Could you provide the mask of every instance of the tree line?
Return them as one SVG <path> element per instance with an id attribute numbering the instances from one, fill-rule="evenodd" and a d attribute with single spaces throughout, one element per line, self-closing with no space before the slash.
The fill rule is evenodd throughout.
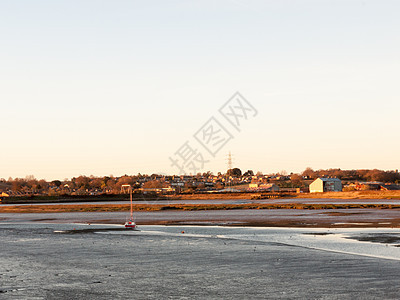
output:
<path id="1" fill-rule="evenodd" d="M 164 176 L 153 174 L 149 176 L 140 174 L 132 176 L 126 175 L 120 177 L 108 176 L 99 177 L 91 176 L 80 176 L 69 179 L 47 181 L 43 179 L 39 180 L 31 175 L 24 178 L 18 178 L 0 179 L 0 190 L 6 191 L 9 190 L 16 193 L 27 194 L 71 194 L 80 195 L 87 194 L 94 191 L 98 193 L 120 193 L 122 185 L 130 185 L 135 189 L 142 188 L 153 188 L 168 187 L 168 182 L 172 182 L 173 176 Z M 294 186 L 298 187 L 307 186 L 311 180 L 321 177 L 333 177 L 350 182 L 361 182 L 368 181 L 388 183 L 400 183 L 400 174 L 396 171 L 385 171 L 376 169 L 370 170 L 366 169 L 354 170 L 329 169 L 321 170 L 315 170 L 308 168 L 302 172 L 285 176 L 288 179 L 286 183 L 282 182 L 283 186 Z M 241 169 L 235 168 L 227 171 L 226 175 L 238 177 L 246 176 L 269 177 L 259 172 L 255 175 L 249 170 L 242 175 Z M 201 182 L 212 176 L 211 171 L 193 176 L 185 184 L 186 188 L 192 187 L 191 182 L 200 182 L 199 188 L 201 186 Z M 222 182 L 217 182 L 214 188 L 223 188 Z M 224 177 L 225 175 L 218 173 L 218 175 Z"/>
<path id="2" fill-rule="evenodd" d="M 398 183 L 400 180 L 400 173 L 397 171 L 387 171 L 375 169 L 370 170 L 368 169 L 348 170 L 334 169 L 319 170 L 315 171 L 310 168 L 308 168 L 300 174 L 304 177 L 303 178 L 315 179 L 321 177 L 333 177 L 338 178 L 342 180 L 349 181 L 368 181 L 388 183 Z"/>
<path id="3" fill-rule="evenodd" d="M 23 193 L 46 193 L 50 195 L 53 193 L 62 194 L 86 194 L 90 191 L 97 190 L 95 191 L 106 193 L 120 193 L 122 185 L 128 184 L 134 187 L 141 187 L 138 182 L 139 178 L 138 176 L 130 176 L 126 175 L 121 177 L 105 176 L 103 177 L 87 176 L 72 177 L 71 179 L 47 181 L 43 179 L 39 180 L 32 176 L 28 176 L 24 178 L 14 178 L 16 179 L 9 178 L 7 181 L 3 179 L 3 187 L 5 183 L 11 191 Z"/>

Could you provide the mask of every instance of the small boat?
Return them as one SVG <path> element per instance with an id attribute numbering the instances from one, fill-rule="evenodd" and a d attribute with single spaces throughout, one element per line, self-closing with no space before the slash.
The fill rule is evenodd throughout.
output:
<path id="1" fill-rule="evenodd" d="M 136 228 L 136 224 L 133 220 L 129 220 L 125 222 L 125 228 L 128 229 L 134 229 Z"/>
<path id="2" fill-rule="evenodd" d="M 132 194 L 132 189 L 129 185 L 130 197 L 130 219 L 125 222 L 125 228 L 128 229 L 136 229 L 136 225 L 137 226 L 133 219 L 133 211 Z"/>

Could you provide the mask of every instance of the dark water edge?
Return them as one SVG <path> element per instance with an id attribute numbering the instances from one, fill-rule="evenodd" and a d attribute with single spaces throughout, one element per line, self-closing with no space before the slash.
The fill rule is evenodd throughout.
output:
<path id="1" fill-rule="evenodd" d="M 374 234 L 366 233 L 364 234 L 358 235 L 350 237 L 347 237 L 347 238 L 365 242 L 370 242 L 386 244 L 400 244 L 400 234 L 386 234 L 388 233 Z"/>
<path id="2" fill-rule="evenodd" d="M 309 210 L 285 209 L 259 210 L 255 209 L 196 211 L 166 210 L 162 211 L 141 211 L 133 213 L 137 224 L 150 225 L 215 225 L 250 226 L 273 227 L 319 227 L 335 228 L 346 227 L 368 227 L 372 228 L 379 227 L 400 227 L 400 210 L 394 210 L 368 209 L 362 209 Z M 0 213 L 0 222 L 6 223 L 11 222 L 38 222 L 61 223 L 123 224 L 128 216 L 128 212 L 67 212 L 65 213 L 27 213 L 23 214 L 15 213 Z"/>
<path id="3" fill-rule="evenodd" d="M 163 232 L 156 230 L 120 234 L 116 228 L 90 228 L 64 224 L 0 224 L 1 253 L 0 260 L 0 299 L 239 299 L 397 299 L 400 292 L 399 279 L 399 261 L 317 250 L 274 242 L 248 241 L 231 238 L 218 238 L 227 232 L 224 228 L 204 228 L 176 227 L 166 228 Z M 197 235 L 189 235 L 195 229 Z M 243 233 L 239 228 L 234 230 Z"/>

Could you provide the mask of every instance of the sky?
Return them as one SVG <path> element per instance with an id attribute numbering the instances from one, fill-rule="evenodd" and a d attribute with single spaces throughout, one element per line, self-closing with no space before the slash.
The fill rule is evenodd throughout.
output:
<path id="1" fill-rule="evenodd" d="M 302 171 L 306 168 L 377 169 L 389 170 L 400 169 L 399 111 L 400 35 L 400 1 L 337 0 L 215 1 L 101 1 L 95 0 L 69 1 L 14 1 L 0 0 L 0 178 L 33 176 L 49 180 L 69 178 L 81 175 L 94 176 L 162 173 L 171 174 L 211 171 L 226 172 L 228 153 L 232 153 L 234 167 L 266 173 Z M 219 111 L 228 102 L 237 91 L 253 109 L 239 117 L 240 125 L 237 130 Z M 208 151 L 211 144 L 205 144 L 204 128 L 218 130 L 217 126 L 206 127 L 211 117 L 218 121 L 226 138 L 217 151 Z"/>

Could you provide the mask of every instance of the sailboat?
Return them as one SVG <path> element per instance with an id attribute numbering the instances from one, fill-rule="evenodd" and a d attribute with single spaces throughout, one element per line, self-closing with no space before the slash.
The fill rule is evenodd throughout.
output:
<path id="1" fill-rule="evenodd" d="M 130 197 L 130 219 L 125 222 L 125 228 L 128 229 L 136 229 L 136 224 L 133 219 L 133 211 L 132 194 L 132 189 L 129 185 Z"/>

